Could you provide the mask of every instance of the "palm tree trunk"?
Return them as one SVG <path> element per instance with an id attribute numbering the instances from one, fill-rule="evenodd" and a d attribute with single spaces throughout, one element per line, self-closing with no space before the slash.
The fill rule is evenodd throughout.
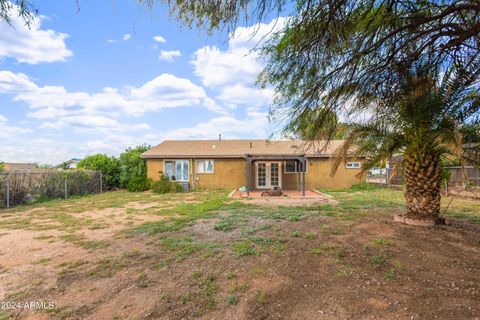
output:
<path id="1" fill-rule="evenodd" d="M 406 216 L 408 218 L 418 220 L 431 220 L 438 221 L 440 210 L 440 201 L 441 197 L 440 188 L 440 154 L 436 152 L 407 152 L 405 155 L 405 170 L 406 190 L 405 194 L 407 211 Z"/>

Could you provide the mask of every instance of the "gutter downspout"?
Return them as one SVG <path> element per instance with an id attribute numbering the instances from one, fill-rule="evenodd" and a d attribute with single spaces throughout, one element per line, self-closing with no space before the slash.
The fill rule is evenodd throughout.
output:
<path id="1" fill-rule="evenodd" d="M 191 172 L 190 176 L 192 177 L 192 189 L 195 190 L 195 177 L 193 165 L 194 161 L 192 160 L 195 160 L 191 158 L 189 159 L 190 165 L 190 174 Z"/>

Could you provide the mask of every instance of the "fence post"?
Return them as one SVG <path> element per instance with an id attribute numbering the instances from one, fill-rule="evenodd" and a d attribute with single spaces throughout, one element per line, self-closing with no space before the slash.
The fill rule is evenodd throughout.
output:
<path id="1" fill-rule="evenodd" d="M 65 199 L 69 198 L 68 197 L 67 181 L 67 177 L 65 175 L 64 186 Z"/>
<path id="2" fill-rule="evenodd" d="M 6 204 L 7 210 L 10 206 L 10 202 L 9 200 L 10 194 L 10 176 L 8 173 L 6 176 Z"/>
<path id="3" fill-rule="evenodd" d="M 100 172 L 100 193 L 103 193 L 103 175 L 101 171 Z"/>

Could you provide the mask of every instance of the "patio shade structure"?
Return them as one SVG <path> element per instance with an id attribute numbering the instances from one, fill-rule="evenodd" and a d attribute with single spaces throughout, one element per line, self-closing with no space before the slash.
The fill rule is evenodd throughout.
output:
<path id="1" fill-rule="evenodd" d="M 298 190 L 302 191 L 302 195 L 305 196 L 306 180 L 305 181 L 306 163 L 306 159 L 305 155 L 246 155 L 245 157 L 247 161 L 246 179 L 247 183 L 247 196 L 251 195 L 250 194 L 250 190 L 253 190 L 252 185 L 252 165 L 254 161 L 267 160 L 293 160 L 299 163 L 298 177 Z"/>

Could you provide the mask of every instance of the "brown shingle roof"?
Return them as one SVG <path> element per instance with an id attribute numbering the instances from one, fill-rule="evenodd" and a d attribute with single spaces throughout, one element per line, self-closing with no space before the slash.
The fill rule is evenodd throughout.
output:
<path id="1" fill-rule="evenodd" d="M 213 157 L 238 158 L 247 155 L 305 155 L 311 157 L 330 157 L 334 152 L 338 148 L 343 144 L 343 140 L 332 140 L 325 148 L 325 142 L 317 142 L 311 143 L 303 141 L 278 141 L 256 140 L 166 140 L 142 154 L 142 158 L 188 157 Z"/>

